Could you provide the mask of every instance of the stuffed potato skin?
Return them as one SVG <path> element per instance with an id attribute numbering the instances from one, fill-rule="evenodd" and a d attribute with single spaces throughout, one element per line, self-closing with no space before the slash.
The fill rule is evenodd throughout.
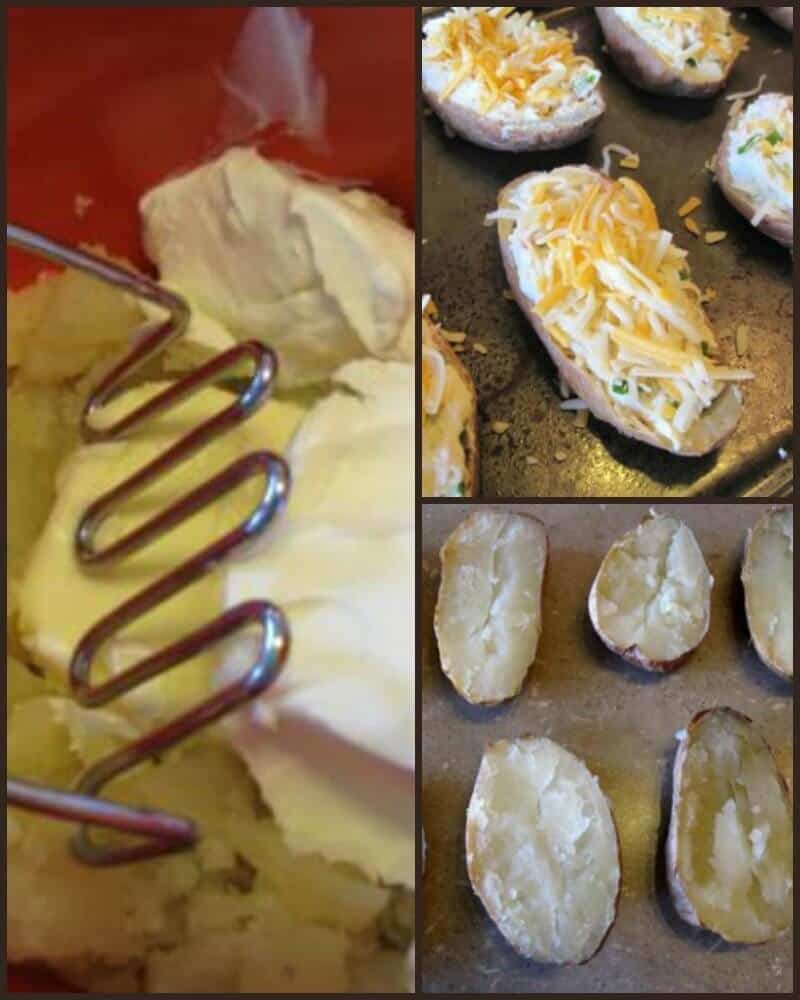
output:
<path id="1" fill-rule="evenodd" d="M 563 379 L 577 395 L 587 403 L 592 414 L 598 419 L 608 423 L 624 435 L 657 448 L 686 456 L 702 456 L 719 448 L 733 433 L 740 419 L 743 407 L 741 391 L 734 385 L 726 387 L 713 403 L 694 424 L 677 449 L 654 431 L 637 422 L 632 422 L 624 411 L 614 406 L 601 384 L 594 375 L 580 367 L 566 355 L 550 334 L 545 323 L 537 313 L 535 304 L 521 289 L 520 278 L 508 238 L 512 230 L 512 223 L 501 220 L 498 224 L 498 236 L 503 264 L 513 298 L 535 331 Z M 514 190 L 531 179 L 541 175 L 538 171 L 520 176 L 499 191 L 498 204 L 501 209 L 510 203 Z M 594 171 L 599 181 L 604 184 L 612 183 L 604 174 Z"/>
<path id="2" fill-rule="evenodd" d="M 423 345 L 429 346 L 439 353 L 444 360 L 446 370 L 466 393 L 469 399 L 468 414 L 460 436 L 464 454 L 463 481 L 463 496 L 472 498 L 479 490 L 479 457 L 478 434 L 477 396 L 473 380 L 469 372 L 453 349 L 439 326 L 423 312 L 422 321 Z M 427 455 L 426 416 L 422 415 L 422 431 L 423 469 Z M 423 488 L 424 495 L 436 495 L 433 491 L 429 493 Z"/>
<path id="3" fill-rule="evenodd" d="M 781 27 L 788 31 L 793 31 L 793 7 L 789 6 L 770 7 L 766 6 L 761 8 L 766 16 Z"/>
<path id="4" fill-rule="evenodd" d="M 754 217 L 757 209 L 753 194 L 735 183 L 731 168 L 732 158 L 737 155 L 735 133 L 742 115 L 748 113 L 746 108 L 741 113 L 728 121 L 714 160 L 715 178 L 726 198 L 734 208 L 750 222 Z M 767 212 L 758 222 L 755 228 L 784 247 L 793 248 L 793 212 L 776 210 Z M 765 98 L 782 96 L 765 94 Z"/>
<path id="5" fill-rule="evenodd" d="M 591 133 L 606 110 L 599 86 L 600 72 L 589 58 L 575 53 L 571 37 L 564 31 L 550 29 L 527 13 L 514 12 L 512 8 L 456 8 L 427 22 L 422 47 L 422 90 L 432 109 L 452 132 L 483 148 L 512 152 L 531 152 L 557 149 L 577 143 Z"/>
<path id="6" fill-rule="evenodd" d="M 614 11 L 612 7 L 596 6 L 595 11 L 601 26 L 609 52 L 622 73 L 636 86 L 645 91 L 662 96 L 702 99 L 711 97 L 723 90 L 736 59 L 730 61 L 719 79 L 700 80 L 692 73 L 678 70 L 665 59 L 658 50 L 640 35 Z"/>

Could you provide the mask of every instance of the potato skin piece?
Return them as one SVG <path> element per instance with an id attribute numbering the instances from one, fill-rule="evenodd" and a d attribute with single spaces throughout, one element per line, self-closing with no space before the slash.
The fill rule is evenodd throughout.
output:
<path id="1" fill-rule="evenodd" d="M 518 695 L 522 689 L 532 666 L 533 662 L 529 665 L 516 690 L 505 697 L 494 699 L 483 699 L 470 697 L 467 693 L 457 686 L 453 678 L 449 660 L 445 657 L 439 637 L 440 627 L 440 604 L 438 596 L 434 613 L 434 627 L 440 659 L 440 664 L 443 672 L 459 695 L 470 704 L 487 707 L 494 707 L 512 699 Z M 542 593 L 546 576 L 549 557 L 549 541 L 544 524 L 536 517 L 527 513 L 514 512 L 514 516 L 523 517 L 536 523 L 541 529 L 545 547 L 542 571 L 542 589 L 539 594 L 539 601 L 537 609 L 541 623 L 542 607 Z M 464 525 L 469 523 L 480 516 L 480 510 L 465 517 L 445 541 L 440 551 L 440 563 L 444 565 L 447 548 L 451 541 L 454 533 Z"/>
<path id="2" fill-rule="evenodd" d="M 761 11 L 776 24 L 788 31 L 793 31 L 793 8 L 790 6 L 772 7 L 762 6 Z"/>
<path id="3" fill-rule="evenodd" d="M 473 380 L 469 372 L 435 323 L 423 315 L 423 339 L 427 336 L 445 360 L 446 367 L 453 370 L 463 385 L 467 387 L 471 402 L 471 415 L 464 430 L 465 440 L 465 457 L 466 463 L 464 483 L 465 497 L 474 497 L 478 491 L 479 477 L 479 461 L 478 434 L 477 395 Z"/>
<path id="4" fill-rule="evenodd" d="M 786 672 L 775 661 L 771 659 L 760 641 L 760 637 L 751 624 L 752 619 L 749 588 L 747 583 L 752 557 L 752 547 L 755 534 L 772 514 L 781 513 L 786 508 L 777 508 L 762 516 L 747 532 L 741 576 L 745 598 L 745 609 L 750 635 L 759 658 L 766 667 L 782 679 L 791 681 L 793 677 L 793 671 Z"/>
<path id="5" fill-rule="evenodd" d="M 613 906 L 613 916 L 605 933 L 593 953 L 580 961 L 560 963 L 564 966 L 578 967 L 586 964 L 594 958 L 603 947 L 617 920 L 624 878 L 623 861 L 618 825 L 610 801 L 601 788 L 601 792 L 608 803 L 609 812 L 616 843 L 616 850 L 619 878 L 616 897 Z M 496 917 L 478 888 L 483 875 L 483 869 L 477 864 L 474 840 L 475 832 L 474 828 L 468 822 L 465 826 L 465 850 L 468 874 L 472 890 L 480 900 L 493 923 L 498 926 Z M 512 740 L 502 739 L 495 741 L 487 746 L 484 751 L 484 757 L 492 750 L 506 743 L 517 743 L 536 739 L 535 734 L 528 733 Z M 515 952 L 525 958 L 531 957 L 518 951 L 503 934 L 504 939 Z"/>
<path id="6" fill-rule="evenodd" d="M 515 301 L 534 329 L 560 374 L 576 394 L 585 401 L 596 418 L 610 424 L 624 435 L 665 451 L 686 456 L 702 456 L 720 447 L 734 432 L 741 416 L 742 398 L 739 388 L 732 385 L 725 388 L 715 402 L 694 424 L 678 450 L 652 430 L 630 422 L 624 412 L 615 410 L 602 386 L 592 374 L 583 370 L 567 357 L 548 332 L 546 326 L 536 312 L 535 306 L 521 290 L 517 268 L 507 240 L 513 225 L 502 219 L 498 224 L 498 235 L 505 272 Z M 534 171 L 517 178 L 499 191 L 498 204 L 502 208 L 516 186 L 541 173 Z M 610 180 L 598 171 L 594 171 L 600 180 L 610 184 Z"/>
<path id="7" fill-rule="evenodd" d="M 715 177 L 727 200 L 749 223 L 754 214 L 755 206 L 748 193 L 734 185 L 728 164 L 728 159 L 731 153 L 733 132 L 738 117 L 728 121 L 714 160 Z M 787 248 L 793 248 L 793 214 L 767 214 L 756 227 L 762 233 Z"/>
<path id="8" fill-rule="evenodd" d="M 686 737 L 680 741 L 673 768 L 673 782 L 670 818 L 666 847 L 666 870 L 668 886 L 675 908 L 681 918 L 691 925 L 717 933 L 703 924 L 689 899 L 687 892 L 680 879 L 678 864 L 678 837 L 680 794 L 683 770 L 687 758 L 692 732 L 707 714 L 714 713 L 724 713 L 748 725 L 753 726 L 752 719 L 742 713 L 728 707 L 716 707 L 701 711 L 694 716 L 686 728 Z M 781 788 L 786 798 L 791 799 L 786 781 L 776 764 L 776 770 Z M 754 943 L 765 943 L 774 937 L 767 937 L 763 941 Z M 771 754 L 771 747 L 764 741 Z"/>
<path id="9" fill-rule="evenodd" d="M 711 618 L 706 622 L 706 629 L 697 644 L 681 656 L 669 661 L 657 661 L 649 658 L 636 646 L 624 648 L 618 646 L 605 634 L 600 626 L 597 602 L 598 583 L 608 557 L 612 550 L 633 532 L 638 529 L 632 529 L 614 542 L 604 557 L 593 581 L 588 600 L 588 609 L 592 625 L 597 635 L 609 650 L 634 665 L 653 673 L 670 673 L 682 665 L 697 649 L 707 634 Z M 642 519 L 640 526 L 653 518 L 651 514 Z"/>
<path id="10" fill-rule="evenodd" d="M 692 81 L 682 75 L 665 61 L 656 50 L 627 25 L 610 7 L 595 6 L 595 11 L 601 26 L 609 51 L 622 73 L 636 86 L 651 93 L 666 96 L 694 98 L 708 98 L 725 88 L 729 75 L 736 60 L 730 61 L 720 81 Z"/>
<path id="11" fill-rule="evenodd" d="M 502 121 L 491 118 L 448 98 L 444 100 L 423 85 L 423 91 L 427 101 L 442 121 L 457 134 L 466 140 L 487 149 L 511 152 L 534 152 L 558 149 L 578 143 L 592 133 L 605 112 L 605 103 L 598 88 L 596 92 L 600 104 L 593 113 L 586 115 L 573 115 L 560 122 L 543 121 L 537 124 L 510 119 Z"/>

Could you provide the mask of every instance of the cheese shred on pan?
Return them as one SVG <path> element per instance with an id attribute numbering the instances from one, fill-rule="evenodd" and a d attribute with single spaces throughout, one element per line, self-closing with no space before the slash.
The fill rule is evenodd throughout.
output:
<path id="1" fill-rule="evenodd" d="M 565 105 L 589 98 L 602 76 L 589 58 L 576 55 L 572 36 L 562 29 L 548 29 L 543 22 L 534 20 L 532 13 L 514 13 L 514 7 L 457 7 L 426 26 L 425 58 L 446 65 L 449 78 L 439 96 L 445 100 L 455 93 L 468 80 L 478 84 L 480 109 L 484 114 L 509 100 L 515 107 L 533 109 L 539 117 L 547 117 Z"/>
<path id="2" fill-rule="evenodd" d="M 487 218 L 514 223 L 508 240 L 518 269 L 521 291 L 531 300 L 551 336 L 577 365 L 594 375 L 603 385 L 612 403 L 635 413 L 638 419 L 676 446 L 707 407 L 721 394 L 726 382 L 750 379 L 753 374 L 716 363 L 716 340 L 701 305 L 702 292 L 690 277 L 685 251 L 673 245 L 672 234 L 660 228 L 654 205 L 644 189 L 630 177 L 612 180 L 585 166 L 568 166 L 534 176 L 514 189 L 511 201 Z"/>

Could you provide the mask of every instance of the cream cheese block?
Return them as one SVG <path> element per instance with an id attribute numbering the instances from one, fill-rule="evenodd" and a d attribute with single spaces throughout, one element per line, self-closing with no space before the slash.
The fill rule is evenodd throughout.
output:
<path id="1" fill-rule="evenodd" d="M 350 363 L 334 375 L 335 390 L 306 416 L 286 453 L 293 475 L 293 491 L 286 515 L 250 554 L 229 562 L 225 574 L 226 605 L 265 595 L 280 605 L 288 616 L 293 638 L 287 666 L 276 684 L 228 724 L 233 746 L 243 755 L 293 850 L 320 853 L 331 859 L 352 862 L 383 882 L 414 885 L 414 665 L 413 404 L 413 370 L 409 365 L 368 360 Z M 240 639 L 229 649 L 221 675 L 224 680 L 243 669 L 254 651 L 246 639 Z"/>
<path id="2" fill-rule="evenodd" d="M 211 318 L 240 340 L 255 337 L 269 343 L 280 356 L 279 382 L 284 388 L 326 380 L 342 363 L 364 356 L 412 361 L 414 336 L 414 235 L 382 199 L 361 190 L 343 191 L 333 185 L 305 179 L 288 166 L 267 161 L 251 149 L 235 148 L 213 161 L 153 188 L 140 202 L 145 250 L 158 268 L 161 282 L 186 296 L 194 310 Z"/>

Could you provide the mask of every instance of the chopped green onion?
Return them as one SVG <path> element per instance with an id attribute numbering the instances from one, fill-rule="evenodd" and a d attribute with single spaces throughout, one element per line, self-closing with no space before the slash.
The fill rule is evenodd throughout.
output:
<path id="1" fill-rule="evenodd" d="M 600 78 L 600 73 L 596 70 L 590 70 L 574 78 L 572 86 L 573 92 L 579 97 L 587 95 L 594 87 Z"/>
<path id="2" fill-rule="evenodd" d="M 679 271 L 679 276 L 683 281 L 689 280 L 690 276 L 688 269 L 683 269 Z"/>
<path id="3" fill-rule="evenodd" d="M 611 388 L 612 392 L 619 395 L 627 395 L 629 391 L 628 381 L 624 379 L 616 379 L 612 381 Z"/>
<path id="4" fill-rule="evenodd" d="M 781 134 L 774 129 L 770 134 L 766 136 L 766 141 L 770 143 L 771 145 L 775 145 L 783 140 L 783 138 Z"/>
<path id="5" fill-rule="evenodd" d="M 748 151 L 763 137 L 760 133 L 757 133 L 752 136 L 743 144 L 738 148 L 737 153 L 742 154 Z"/>
<path id="6" fill-rule="evenodd" d="M 701 341 L 701 348 L 702 352 L 705 357 L 710 357 L 711 355 L 710 347 L 707 341 Z"/>
<path id="7" fill-rule="evenodd" d="M 680 404 L 677 400 L 671 400 L 670 399 L 669 404 L 672 408 L 676 409 L 678 408 Z"/>
<path id="8" fill-rule="evenodd" d="M 687 66 L 688 65 L 693 68 L 697 68 L 697 60 L 692 57 L 690 57 L 686 59 Z"/>

